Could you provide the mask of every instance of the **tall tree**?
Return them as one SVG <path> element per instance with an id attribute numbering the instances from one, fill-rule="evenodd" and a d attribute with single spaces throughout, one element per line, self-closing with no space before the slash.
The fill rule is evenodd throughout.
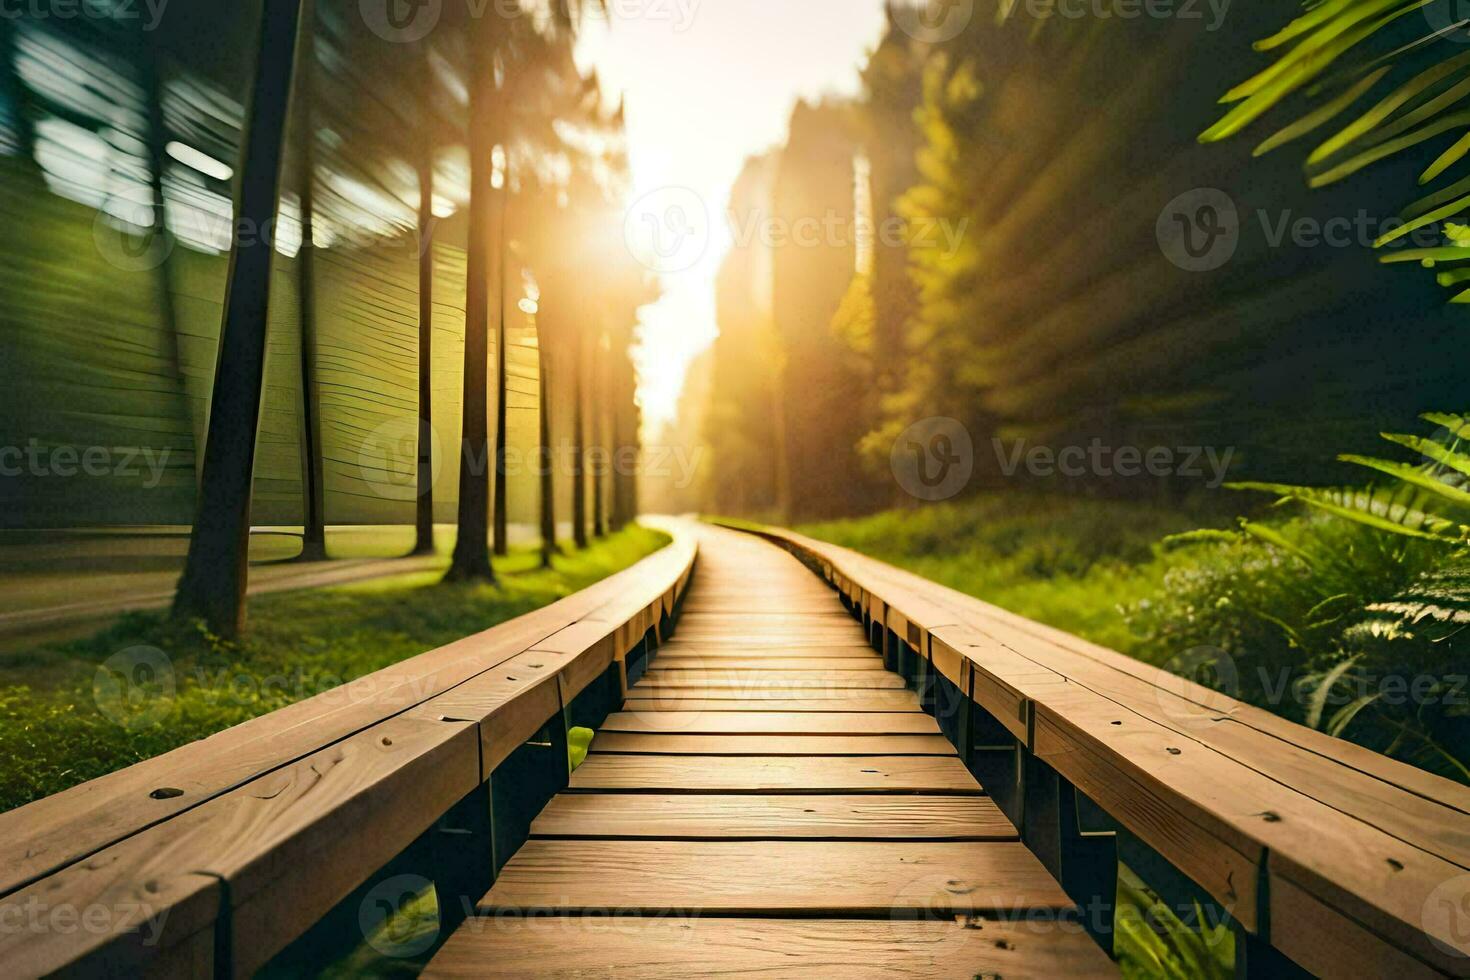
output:
<path id="1" fill-rule="evenodd" d="M 297 66 L 296 95 L 298 115 L 296 164 L 302 240 L 298 254 L 298 296 L 302 489 L 304 529 L 300 561 L 321 561 L 326 559 L 325 500 L 322 424 L 318 370 L 318 329 L 316 299 L 315 192 L 315 147 L 316 133 L 314 105 L 315 47 L 314 0 L 302 0 L 301 52 Z"/>
<path id="2" fill-rule="evenodd" d="M 203 472 L 189 551 L 172 610 L 177 617 L 202 618 L 211 629 L 225 636 L 237 636 L 245 622 L 251 490 L 265 360 L 273 247 L 266 241 L 237 237 L 232 245 Z M 242 140 L 235 209 L 238 220 L 264 228 L 275 213 L 279 195 L 281 164 L 301 13 L 301 0 L 263 0 L 257 61 Z"/>
<path id="3" fill-rule="evenodd" d="M 490 256 L 495 190 L 492 186 L 497 129 L 496 60 L 491 25 L 494 18 L 480 17 L 471 19 L 469 63 L 469 117 L 470 195 L 468 232 L 463 417 L 457 539 L 447 580 L 495 582 L 489 551 L 489 479 L 488 356 L 490 308 Z"/>
<path id="4" fill-rule="evenodd" d="M 418 290 L 418 385 L 417 482 L 414 555 L 426 555 L 435 553 L 434 473 L 433 446 L 435 442 L 432 407 L 433 385 L 434 280 L 435 272 L 433 203 L 435 182 L 436 143 L 433 123 L 434 93 L 433 73 L 427 57 L 430 49 L 425 45 L 426 58 L 423 67 L 423 117 L 427 122 L 424 128 L 425 143 L 419 162 L 418 245 L 419 249 Z"/>
<path id="5" fill-rule="evenodd" d="M 496 347 L 497 359 L 496 433 L 495 454 L 493 548 L 497 556 L 506 556 L 509 552 L 507 460 L 508 446 L 507 405 L 508 401 L 508 370 L 507 305 L 509 290 L 507 268 L 509 205 L 512 197 L 508 172 L 503 177 L 506 186 L 499 196 L 499 215 L 495 262 L 497 267 L 495 275 L 498 290 Z"/>

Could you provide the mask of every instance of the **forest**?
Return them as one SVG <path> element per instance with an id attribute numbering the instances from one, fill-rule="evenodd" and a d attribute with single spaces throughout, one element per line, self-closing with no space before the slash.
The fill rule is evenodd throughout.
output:
<path id="1" fill-rule="evenodd" d="M 1262 3 L 1231 6 L 1228 30 L 1213 30 L 1210 17 L 1075 18 L 1048 4 L 982 5 L 968 29 L 951 32 L 895 4 L 856 97 L 798 104 L 787 143 L 748 161 L 731 195 L 730 227 L 779 229 L 790 236 L 739 234 L 718 278 L 719 340 L 689 375 L 677 437 L 709 448 L 703 483 L 680 502 L 713 513 L 799 523 L 836 540 L 1461 781 L 1470 781 L 1470 602 L 1466 528 L 1470 523 L 1470 349 L 1464 339 L 1467 181 L 1460 164 L 1470 141 L 1455 138 L 1470 75 L 1451 22 L 1416 4 L 1315 4 L 1295 18 Z M 827 230 L 795 245 L 802 222 Z"/>

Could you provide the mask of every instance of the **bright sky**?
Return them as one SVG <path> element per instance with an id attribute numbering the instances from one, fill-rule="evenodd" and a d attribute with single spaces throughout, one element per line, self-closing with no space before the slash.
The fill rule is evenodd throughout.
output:
<path id="1" fill-rule="evenodd" d="M 665 297 L 642 314 L 642 347 L 636 356 L 645 421 L 651 429 L 673 420 L 689 363 L 717 336 L 713 282 L 731 241 L 726 213 L 730 188 L 746 159 L 784 141 L 791 112 L 798 99 L 857 92 L 859 69 L 880 37 L 884 25 L 883 0 L 607 0 L 612 15 L 586 24 L 580 44 L 581 61 L 596 68 L 608 93 L 625 92 L 635 200 L 645 201 L 636 219 L 667 224 L 671 214 L 680 222 L 701 207 L 711 219 L 706 225 L 693 215 L 697 244 L 660 267 Z M 699 250 L 708 228 L 708 247 Z"/>

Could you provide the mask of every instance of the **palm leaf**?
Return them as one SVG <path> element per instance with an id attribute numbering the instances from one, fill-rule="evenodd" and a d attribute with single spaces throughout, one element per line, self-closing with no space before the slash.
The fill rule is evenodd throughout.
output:
<path id="1" fill-rule="evenodd" d="M 1443 482 L 1435 468 L 1412 465 L 1353 454 L 1339 455 L 1339 460 L 1368 468 L 1424 489 L 1461 506 L 1470 506 L 1470 492 Z"/>
<path id="2" fill-rule="evenodd" d="M 1269 137 L 1255 148 L 1252 155 L 1260 156 L 1285 144 L 1308 134 L 1326 124 L 1358 100 L 1391 70 L 1391 65 L 1369 74 L 1331 101 Z"/>
<path id="3" fill-rule="evenodd" d="M 1306 160 L 1309 166 L 1318 164 L 1370 133 L 1395 112 L 1441 81 L 1470 64 L 1470 51 L 1424 70 L 1387 96 L 1366 113 L 1312 151 Z"/>
<path id="4" fill-rule="evenodd" d="M 1456 544 L 1470 540 L 1470 528 L 1440 517 L 1428 505 L 1428 495 L 1413 486 L 1353 488 L 1310 488 L 1278 484 L 1249 482 L 1226 485 L 1232 489 L 1251 490 L 1274 494 L 1285 500 L 1297 501 L 1327 513 L 1389 533 Z"/>

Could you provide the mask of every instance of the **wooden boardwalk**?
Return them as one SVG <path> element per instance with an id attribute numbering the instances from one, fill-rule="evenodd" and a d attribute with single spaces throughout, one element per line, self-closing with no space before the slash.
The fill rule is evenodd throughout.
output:
<path id="1" fill-rule="evenodd" d="M 1115 976 L 1117 969 L 1068 914 L 1072 904 L 975 779 L 899 677 L 888 672 L 829 588 L 787 553 L 758 539 L 712 528 L 700 530 L 700 559 L 677 630 L 598 735 L 586 762 L 532 824 L 530 838 L 429 966 L 429 976 L 623 976 L 644 978 L 728 975 L 979 977 Z"/>

